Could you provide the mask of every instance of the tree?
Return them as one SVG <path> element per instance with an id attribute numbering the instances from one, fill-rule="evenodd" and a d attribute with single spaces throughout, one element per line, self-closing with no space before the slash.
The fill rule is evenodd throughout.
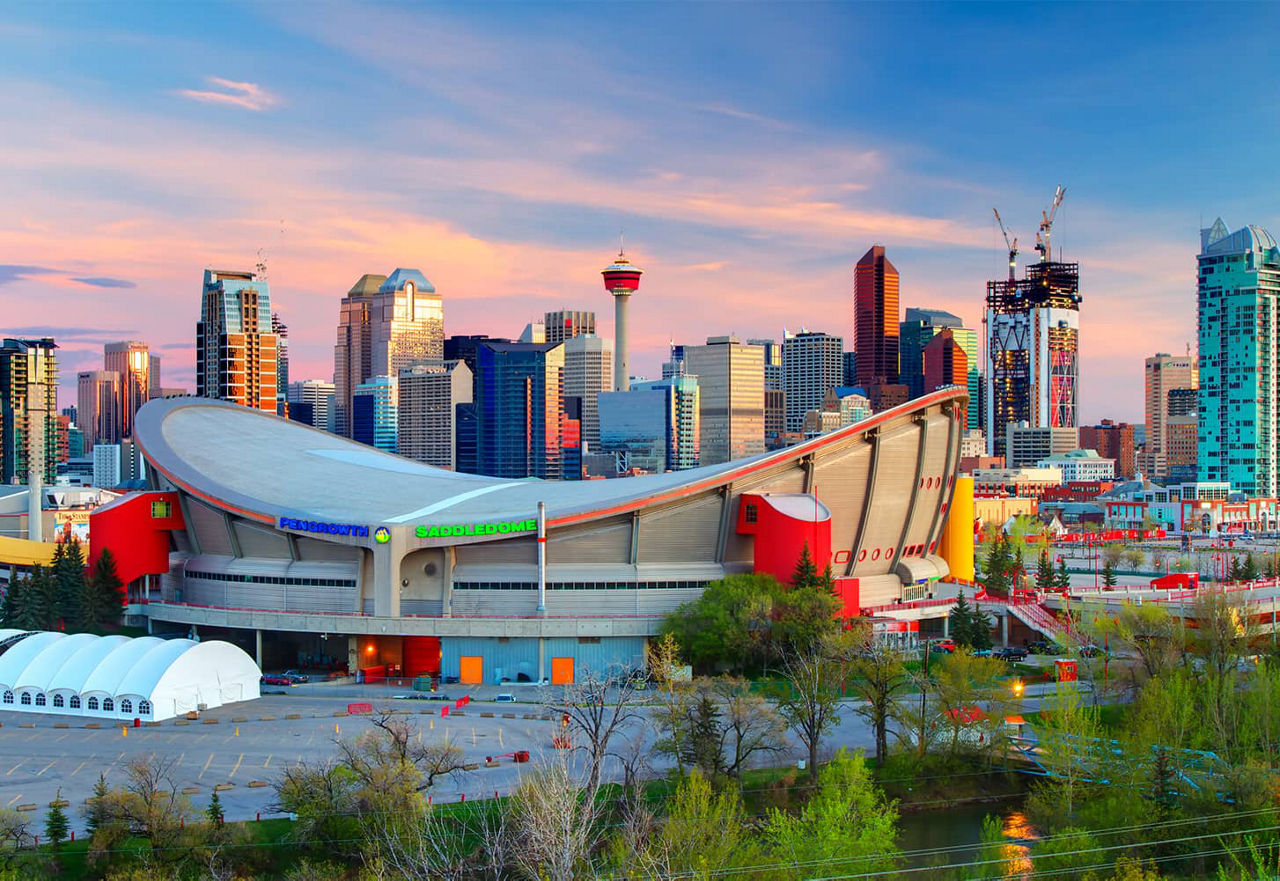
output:
<path id="1" fill-rule="evenodd" d="M 65 811 L 60 787 L 56 792 L 55 799 L 50 804 L 45 816 L 45 835 L 55 853 L 59 850 L 63 841 L 69 836 L 69 823 Z"/>
<path id="2" fill-rule="evenodd" d="M 1180 619 L 1171 616 L 1164 607 L 1150 603 L 1140 605 L 1125 601 L 1116 617 L 1099 616 L 1095 619 L 1099 635 L 1115 639 L 1136 653 L 1142 669 L 1148 678 L 1157 677 L 1169 670 L 1178 662 L 1181 652 L 1182 627 Z"/>
<path id="3" fill-rule="evenodd" d="M 786 724 L 768 701 L 750 690 L 750 683 L 741 679 L 722 677 L 712 684 L 721 701 L 722 709 L 720 742 L 723 756 L 721 764 L 728 776 L 737 779 L 757 755 L 775 754 L 784 750 Z"/>
<path id="4" fill-rule="evenodd" d="M 837 616 L 841 607 L 839 599 L 828 590 L 820 586 L 793 587 L 782 592 L 774 602 L 774 619 L 771 626 L 773 648 L 779 653 L 812 651 L 823 639 L 837 631 L 839 627 Z"/>
<path id="5" fill-rule="evenodd" d="M 973 622 L 971 618 L 971 609 L 962 590 L 957 595 L 956 603 L 949 612 L 949 634 L 957 645 L 968 647 L 972 645 L 973 635 Z"/>
<path id="6" fill-rule="evenodd" d="M 1246 581 L 1252 581 L 1257 580 L 1260 576 L 1259 568 L 1252 552 L 1248 552 L 1240 568 L 1239 575 L 1239 580 Z"/>
<path id="7" fill-rule="evenodd" d="M 777 702 L 779 712 L 807 749 L 810 779 L 815 776 L 821 740 L 831 728 L 839 722 L 838 708 L 843 686 L 849 669 L 852 651 L 847 641 L 839 637 L 828 638 L 816 651 L 788 654 L 783 663 L 783 674 L 788 688 L 779 694 Z"/>
<path id="8" fill-rule="evenodd" d="M 868 721 L 872 728 L 875 738 L 875 758 L 878 765 L 883 765 L 888 755 L 887 738 L 889 721 L 893 716 L 897 695 L 905 689 L 909 681 L 901 652 L 889 644 L 872 642 L 853 662 L 854 679 L 852 683 L 852 690 L 864 703 L 857 705 L 856 711 Z"/>
<path id="9" fill-rule="evenodd" d="M 939 725 L 948 735 L 950 752 L 960 750 L 962 734 L 967 731 L 981 732 L 980 742 L 987 748 L 994 749 L 1004 724 L 1012 694 L 1003 681 L 1008 669 L 1004 662 L 991 658 L 977 657 L 962 648 L 940 660 L 934 677 L 933 690 L 937 700 L 937 711 L 940 715 Z"/>
<path id="10" fill-rule="evenodd" d="M 290 833 L 294 841 L 334 854 L 349 854 L 362 837 L 358 816 L 357 779 L 351 772 L 333 759 L 314 763 L 301 762 L 285 767 L 275 784 L 276 797 L 272 808 L 296 818 Z"/>
<path id="11" fill-rule="evenodd" d="M 1052 592 L 1057 584 L 1057 579 L 1051 558 L 1047 549 L 1042 549 L 1039 558 L 1035 582 L 1035 587 L 1037 591 L 1044 593 Z"/>
<path id="12" fill-rule="evenodd" d="M 671 634 L 681 647 L 686 658 L 697 668 L 705 669 L 723 665 L 740 669 L 750 661 L 763 659 L 767 650 L 775 602 L 783 590 L 775 578 L 763 575 L 732 575 L 708 585 L 698 599 L 682 605 L 664 619 L 660 632 Z"/>
<path id="13" fill-rule="evenodd" d="M 1046 779 L 1044 797 L 1036 803 L 1053 805 L 1055 825 L 1066 825 L 1074 812 L 1088 781 L 1100 779 L 1099 766 L 1106 758 L 1098 753 L 1100 727 L 1097 710 L 1086 704 L 1076 682 L 1059 682 L 1054 694 L 1042 700 L 1041 722 L 1039 726 L 1040 760 L 1051 776 Z"/>
<path id="14" fill-rule="evenodd" d="M 658 829 L 633 854 L 634 858 L 620 874 L 630 877 L 659 878 L 689 878 L 705 881 L 731 873 L 734 869 L 761 864 L 759 847 L 747 824 L 747 817 L 737 787 L 727 787 L 717 793 L 703 776 L 695 770 L 680 782 Z"/>
<path id="15" fill-rule="evenodd" d="M 896 843 L 897 809 L 875 785 L 861 754 L 850 755 L 841 749 L 818 775 L 818 789 L 797 815 L 774 808 L 769 813 L 762 834 L 773 857 L 790 869 L 789 876 L 810 877 L 814 863 L 821 866 L 819 874 L 824 877 L 842 877 L 889 872 L 896 867 L 900 852 Z"/>
<path id="16" fill-rule="evenodd" d="M 590 785 L 584 789 L 568 767 L 566 754 L 562 752 L 555 759 L 525 775 L 510 799 L 508 820 L 511 825 L 511 864 L 521 875 L 534 881 L 568 881 L 584 876 L 588 859 L 599 838 L 599 805 L 596 788 Z"/>
<path id="17" fill-rule="evenodd" d="M 1114 566 L 1111 559 L 1107 558 L 1104 562 L 1102 573 L 1102 582 L 1105 587 L 1114 587 L 1117 583 L 1117 577 L 1114 570 Z"/>
<path id="18" fill-rule="evenodd" d="M 1060 557 L 1058 561 L 1058 565 L 1056 574 L 1055 589 L 1060 592 L 1065 593 L 1069 592 L 1070 584 L 1070 576 L 1067 569 L 1065 557 Z"/>
<path id="19" fill-rule="evenodd" d="M 683 739 L 683 753 L 680 758 L 683 763 L 714 779 L 723 772 L 723 755 L 721 747 L 721 715 L 719 705 L 707 688 L 699 690 L 690 707 L 686 721 L 686 733 Z"/>
<path id="20" fill-rule="evenodd" d="M 1228 569 L 1227 580 L 1231 582 L 1238 582 L 1244 580 L 1242 577 L 1242 569 L 1239 557 L 1231 553 L 1230 560 Z"/>
<path id="21" fill-rule="evenodd" d="M 35 630 L 52 630 L 56 628 L 57 620 L 57 607 L 56 584 L 49 569 L 37 564 L 28 580 L 24 602 L 25 621 L 20 625 Z"/>
<path id="22" fill-rule="evenodd" d="M 109 549 L 103 548 L 86 582 L 82 600 L 81 613 L 82 625 L 88 629 L 106 629 L 118 627 L 122 618 L 125 596 L 122 582 L 117 572 L 114 557 Z"/>
<path id="23" fill-rule="evenodd" d="M 219 792 L 215 787 L 212 793 L 210 801 L 204 812 L 210 823 L 216 826 L 222 826 L 225 821 L 225 815 L 221 803 Z"/>
<path id="24" fill-rule="evenodd" d="M 109 789 L 101 801 L 105 807 L 106 826 L 118 826 L 132 836 L 145 840 L 150 848 L 152 856 L 162 861 L 176 861 L 184 858 L 184 849 L 181 845 L 186 824 L 194 815 L 189 798 L 180 792 L 175 781 L 177 759 L 149 754 L 137 756 L 129 760 L 125 768 L 126 783 L 123 787 Z"/>
<path id="25" fill-rule="evenodd" d="M 801 553 L 792 576 L 791 583 L 791 588 L 800 588 L 815 587 L 819 585 L 819 579 L 816 567 L 811 555 L 807 539 L 803 544 Z"/>
<path id="26" fill-rule="evenodd" d="M 599 786 L 604 762 L 609 753 L 610 740 L 638 718 L 638 697 L 634 678 L 619 665 L 612 665 L 601 675 L 585 672 L 575 683 L 563 687 L 560 701 L 550 701 L 549 706 L 555 715 L 567 717 L 569 733 L 583 742 L 578 748 L 587 754 L 590 765 L 588 785 L 593 793 Z"/>
<path id="27" fill-rule="evenodd" d="M 85 563 L 82 549 L 78 540 L 73 536 L 67 540 L 58 542 L 52 565 L 52 571 L 57 617 L 63 628 L 74 627 L 81 621 L 80 604 L 84 592 L 85 574 Z"/>
<path id="28" fill-rule="evenodd" d="M 668 632 L 646 646 L 646 659 L 649 672 L 657 687 L 658 704 L 654 714 L 655 722 L 659 730 L 667 735 L 658 739 L 654 746 L 655 751 L 668 754 L 675 758 L 679 774 L 683 777 L 685 770 L 681 756 L 683 752 L 684 725 L 691 699 L 691 690 L 676 680 L 676 672 L 680 665 L 680 647 L 673 633 Z"/>
<path id="29" fill-rule="evenodd" d="M 108 822 L 105 799 L 108 793 L 104 773 L 100 772 L 99 780 L 94 784 L 92 797 L 87 801 L 84 813 L 87 830 L 91 835 Z"/>

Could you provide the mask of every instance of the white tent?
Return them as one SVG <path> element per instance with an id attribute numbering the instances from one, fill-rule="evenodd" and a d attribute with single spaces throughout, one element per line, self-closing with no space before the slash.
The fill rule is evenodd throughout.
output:
<path id="1" fill-rule="evenodd" d="M 260 671 L 250 656 L 234 645 L 220 641 L 198 642 L 186 639 L 134 638 L 34 631 L 9 644 L 0 656 L 0 709 L 130 719 L 161 720 L 191 711 L 259 697 Z M 0 644 L 21 632 L 0 631 Z"/>

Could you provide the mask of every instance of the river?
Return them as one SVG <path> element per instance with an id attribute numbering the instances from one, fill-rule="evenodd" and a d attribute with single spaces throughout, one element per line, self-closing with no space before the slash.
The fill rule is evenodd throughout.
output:
<path id="1" fill-rule="evenodd" d="M 960 804 L 948 809 L 902 813 L 900 820 L 900 845 L 907 857 L 904 865 L 914 868 L 953 866 L 970 862 L 979 858 L 984 820 L 990 814 L 1000 819 L 1004 842 L 1001 855 L 1006 864 L 998 869 L 998 874 L 1029 874 L 1031 870 L 1029 846 L 1038 837 L 1022 810 L 1021 799 L 981 804 Z M 927 877 L 927 873 L 920 873 L 920 877 Z"/>

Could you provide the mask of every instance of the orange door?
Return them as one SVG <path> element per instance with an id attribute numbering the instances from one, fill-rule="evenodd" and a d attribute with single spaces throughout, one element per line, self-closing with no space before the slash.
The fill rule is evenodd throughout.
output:
<path id="1" fill-rule="evenodd" d="M 483 661 L 482 656 L 460 656 L 460 684 L 483 684 Z"/>
<path id="2" fill-rule="evenodd" d="M 553 657 L 551 660 L 551 684 L 572 684 L 574 681 L 574 657 Z"/>

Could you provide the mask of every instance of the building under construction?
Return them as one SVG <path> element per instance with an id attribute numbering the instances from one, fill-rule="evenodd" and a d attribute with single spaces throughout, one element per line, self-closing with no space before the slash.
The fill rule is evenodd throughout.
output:
<path id="1" fill-rule="evenodd" d="M 1056 209 L 1064 192 L 1059 187 L 1051 211 L 1045 212 L 1036 246 L 1042 260 L 1026 267 L 1024 278 L 1015 279 L 1016 238 L 1010 246 L 1010 273 L 1007 280 L 988 282 L 984 320 L 986 334 L 988 391 L 986 402 L 987 447 L 991 455 L 1005 455 L 1005 425 L 1024 422 L 1033 427 L 1077 427 L 1078 350 L 1080 301 L 1078 264 L 1050 260 L 1049 235 Z"/>

